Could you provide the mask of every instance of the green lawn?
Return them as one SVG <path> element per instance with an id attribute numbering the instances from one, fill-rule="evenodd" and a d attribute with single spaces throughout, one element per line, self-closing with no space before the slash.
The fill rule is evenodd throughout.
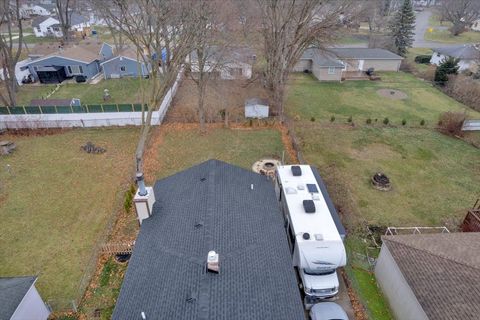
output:
<path id="1" fill-rule="evenodd" d="M 313 116 L 316 121 L 329 121 L 332 115 L 336 117 L 337 122 L 345 122 L 350 115 L 357 124 L 364 124 L 367 118 L 382 120 L 387 116 L 394 125 L 400 125 L 403 119 L 407 120 L 407 124 L 418 125 L 421 119 L 425 119 L 429 125 L 437 124 L 439 113 L 446 111 L 459 111 L 466 110 L 466 107 L 440 92 L 429 83 L 419 80 L 413 75 L 401 72 L 392 72 L 388 73 L 380 73 L 382 81 L 346 81 L 341 83 L 335 82 L 319 82 L 312 75 L 295 74 L 291 79 L 291 89 L 287 101 L 288 106 L 287 111 L 291 117 L 299 117 L 303 120 L 310 120 Z M 406 100 L 397 100 L 380 96 L 376 91 L 380 89 L 397 89 L 408 95 Z M 478 117 L 480 114 L 468 108 L 470 115 Z"/>
<path id="2" fill-rule="evenodd" d="M 457 36 L 453 36 L 448 29 L 444 30 L 443 27 L 449 28 L 453 25 L 449 22 L 445 22 L 441 23 L 437 14 L 433 14 L 430 16 L 429 23 L 430 27 L 433 29 L 431 33 L 430 30 L 427 30 L 424 36 L 425 40 L 440 42 L 449 43 L 460 43 L 458 44 L 467 43 L 476 43 L 480 42 L 480 32 L 472 31 L 468 31 L 461 34 Z"/>
<path id="3" fill-rule="evenodd" d="M 209 129 L 208 133 L 201 136 L 198 129 L 187 129 L 181 130 L 165 128 L 162 138 L 162 145 L 157 149 L 158 165 L 152 168 L 152 173 L 157 179 L 170 175 L 194 165 L 210 159 L 216 159 L 240 166 L 250 170 L 254 162 L 262 158 L 269 157 L 281 158 L 284 149 L 281 139 L 281 135 L 279 131 L 274 129 L 264 129 L 252 130 L 215 128 Z"/>
<path id="4" fill-rule="evenodd" d="M 410 48 L 407 54 L 406 59 L 410 64 L 410 65 L 414 67 L 417 72 L 421 74 L 425 72 L 430 68 L 433 66 L 426 64 L 419 64 L 415 62 L 415 57 L 419 55 L 432 55 L 432 50 L 428 48 Z"/>
<path id="5" fill-rule="evenodd" d="M 148 97 L 148 91 L 149 81 L 144 79 L 132 78 L 124 78 L 122 79 L 115 79 L 103 80 L 95 85 L 83 83 L 62 83 L 61 88 L 50 97 L 50 99 L 62 99 L 79 98 L 82 104 L 98 104 L 103 103 L 103 97 L 104 89 L 108 89 L 112 98 L 108 103 L 142 103 L 143 91 Z M 19 105 L 28 105 L 32 99 L 40 99 L 45 96 L 55 88 L 55 85 L 26 85 L 21 87 L 17 99 Z"/>
<path id="6" fill-rule="evenodd" d="M 37 286 L 44 300 L 52 300 L 52 306 L 68 306 L 69 301 L 77 297 L 80 280 L 91 255 L 96 241 L 105 228 L 107 220 L 113 213 L 116 203 L 124 195 L 120 191 L 129 178 L 133 163 L 132 156 L 134 151 L 138 129 L 104 129 L 72 130 L 47 136 L 2 136 L 2 140 L 13 140 L 18 146 L 12 155 L 0 157 L 0 249 L 0 275 L 6 276 L 39 274 Z M 99 155 L 87 154 L 79 148 L 88 141 L 107 149 L 106 153 Z"/>

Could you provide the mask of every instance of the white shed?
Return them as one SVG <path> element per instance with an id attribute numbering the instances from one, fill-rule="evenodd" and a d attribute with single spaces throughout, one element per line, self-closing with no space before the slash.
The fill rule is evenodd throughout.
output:
<path id="1" fill-rule="evenodd" d="M 248 118 L 256 118 L 260 119 L 263 118 L 267 118 L 269 115 L 269 110 L 268 101 L 264 99 L 254 98 L 250 98 L 252 99 L 247 99 L 245 103 L 245 117 Z"/>
<path id="2" fill-rule="evenodd" d="M 35 287 L 37 276 L 24 276 L 20 277 L 0 277 L 0 319 L 17 320 L 27 319 L 32 320 L 46 320 L 50 314 L 50 311 L 43 301 Z"/>

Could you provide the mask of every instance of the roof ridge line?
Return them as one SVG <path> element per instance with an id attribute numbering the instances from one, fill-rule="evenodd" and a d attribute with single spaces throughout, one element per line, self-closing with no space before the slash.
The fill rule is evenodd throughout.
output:
<path id="1" fill-rule="evenodd" d="M 391 239 L 386 239 L 387 241 L 391 241 L 404 246 L 407 247 L 414 249 L 418 251 L 424 252 L 437 257 L 454 262 L 461 265 L 470 267 L 477 270 L 480 270 L 480 266 L 476 266 L 469 263 L 463 262 L 458 260 L 454 258 L 448 257 L 443 254 L 435 253 L 431 251 L 424 248 L 419 248 L 415 246 L 394 240 L 391 240 L 394 238 L 389 238 Z"/>

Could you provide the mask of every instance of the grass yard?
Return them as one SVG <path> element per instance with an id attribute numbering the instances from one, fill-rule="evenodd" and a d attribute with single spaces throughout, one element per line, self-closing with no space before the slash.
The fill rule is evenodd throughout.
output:
<path id="1" fill-rule="evenodd" d="M 50 97 L 50 99 L 56 99 L 79 98 L 82 104 L 98 104 L 103 103 L 103 95 L 104 89 L 108 89 L 112 98 L 108 103 L 142 103 L 143 92 L 148 98 L 148 93 L 147 89 L 149 85 L 149 81 L 144 79 L 132 78 L 124 78 L 122 79 L 115 79 L 103 80 L 99 83 L 94 85 L 82 83 L 62 83 L 61 88 Z M 40 99 L 44 97 L 54 89 L 56 85 L 25 85 L 20 88 L 18 96 L 18 105 L 29 105 L 32 99 Z"/>
<path id="2" fill-rule="evenodd" d="M 407 62 L 418 72 L 420 73 L 420 74 L 425 72 L 430 68 L 432 68 L 432 66 L 427 64 L 420 64 L 415 62 L 415 57 L 419 55 L 432 55 L 432 50 L 428 48 L 410 48 L 408 51 L 406 58 Z"/>
<path id="3" fill-rule="evenodd" d="M 367 81 L 323 82 L 318 81 L 310 75 L 296 74 L 291 78 L 291 89 L 287 101 L 288 107 L 287 112 L 293 118 L 298 117 L 302 120 L 309 120 L 313 117 L 317 121 L 329 121 L 332 115 L 336 117 L 336 122 L 346 122 L 347 118 L 351 116 L 356 124 L 365 124 L 367 118 L 376 119 L 381 122 L 385 117 L 389 118 L 391 124 L 400 125 L 404 118 L 408 125 L 419 125 L 420 120 L 425 118 L 427 125 L 435 125 L 438 120 L 439 114 L 446 111 L 460 111 L 467 110 L 472 116 L 479 117 L 480 114 L 466 107 L 440 92 L 429 83 L 419 80 L 413 75 L 401 72 L 380 73 L 382 81 Z M 408 96 L 405 100 L 397 100 L 377 94 L 378 89 L 393 89 L 400 90 Z"/>
<path id="4" fill-rule="evenodd" d="M 180 130 L 174 125 L 166 125 L 161 128 L 160 136 L 155 138 L 159 146 L 153 147 L 152 162 L 147 168 L 150 177 L 157 179 L 165 177 L 210 159 L 216 159 L 240 166 L 250 170 L 254 162 L 265 157 L 271 157 L 280 158 L 284 149 L 280 132 L 275 129 L 227 129 L 215 126 L 210 128 L 205 135 L 201 135 L 196 125 L 181 126 Z"/>
<path id="5" fill-rule="evenodd" d="M 72 130 L 45 136 L 2 136 L 2 140 L 13 140 L 18 146 L 12 155 L 0 158 L 0 250 L 0 275 L 6 276 L 39 274 L 37 287 L 45 301 L 52 300 L 52 305 L 68 305 L 69 301 L 77 297 L 79 283 L 98 237 L 104 229 L 108 218 L 113 214 L 116 201 L 124 195 L 120 191 L 128 178 L 133 162 L 129 155 L 133 155 L 138 129 L 104 129 Z M 106 153 L 99 155 L 86 154 L 79 148 L 88 141 L 107 149 Z"/>
<path id="6" fill-rule="evenodd" d="M 427 30 L 424 36 L 424 40 L 432 41 L 448 43 L 456 43 L 460 44 L 467 43 L 476 43 L 480 42 L 480 32 L 472 31 L 468 31 L 461 34 L 457 36 L 453 36 L 448 29 L 453 25 L 449 22 L 440 22 L 438 14 L 432 14 L 429 19 L 429 26 L 433 29 L 431 33 L 430 30 Z"/>

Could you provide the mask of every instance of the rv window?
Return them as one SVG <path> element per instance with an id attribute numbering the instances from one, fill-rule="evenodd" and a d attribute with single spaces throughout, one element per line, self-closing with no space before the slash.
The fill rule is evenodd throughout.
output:
<path id="1" fill-rule="evenodd" d="M 333 274 L 335 271 L 335 269 L 319 270 L 308 269 L 304 269 L 304 273 L 310 275 L 326 275 Z"/>

